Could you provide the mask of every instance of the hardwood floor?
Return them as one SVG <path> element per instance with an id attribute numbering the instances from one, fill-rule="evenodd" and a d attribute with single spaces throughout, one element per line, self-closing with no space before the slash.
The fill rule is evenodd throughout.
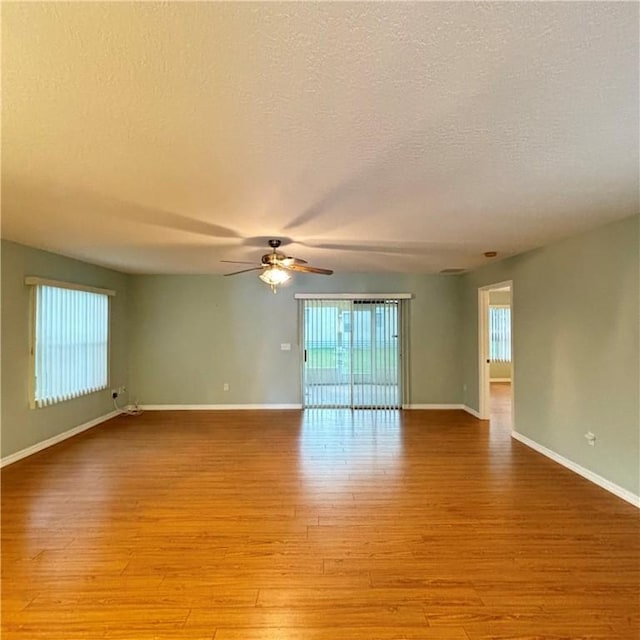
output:
<path id="1" fill-rule="evenodd" d="M 638 510 L 509 438 L 508 421 L 497 408 L 491 425 L 458 411 L 364 412 L 321 411 L 217 412 L 149 412 L 140 417 L 121 417 L 2 470 L 2 639 L 59 640 L 127 639 L 257 640 L 526 639 L 637 639 L 639 635 L 640 521 Z"/>

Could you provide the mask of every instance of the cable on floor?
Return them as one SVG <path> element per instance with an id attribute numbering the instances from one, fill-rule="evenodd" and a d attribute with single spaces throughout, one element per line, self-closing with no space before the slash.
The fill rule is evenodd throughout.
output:
<path id="1" fill-rule="evenodd" d="M 130 409 L 126 407 L 120 407 L 117 403 L 117 398 L 113 398 L 114 408 L 121 413 L 126 415 L 135 416 L 141 415 L 143 412 L 143 410 L 139 408 L 137 402 L 134 404 L 134 408 Z"/>

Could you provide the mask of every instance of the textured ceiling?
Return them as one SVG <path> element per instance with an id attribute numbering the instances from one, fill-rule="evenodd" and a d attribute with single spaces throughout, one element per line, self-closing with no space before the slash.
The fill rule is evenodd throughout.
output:
<path id="1" fill-rule="evenodd" d="M 2 237 L 130 272 L 169 273 L 220 273 L 231 270 L 219 260 L 258 260 L 269 237 L 284 238 L 288 253 L 337 271 L 382 271 L 435 272 L 447 268 L 471 268 L 486 261 L 481 252 L 495 249 L 502 258 L 638 212 L 638 4 L 617 2 L 437 3 L 24 3 L 2 4 Z"/>

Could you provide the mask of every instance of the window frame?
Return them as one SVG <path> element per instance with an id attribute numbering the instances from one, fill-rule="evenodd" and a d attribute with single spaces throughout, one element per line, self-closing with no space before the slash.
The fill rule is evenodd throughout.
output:
<path id="1" fill-rule="evenodd" d="M 27 276 L 24 284 L 30 288 L 29 299 L 29 380 L 28 388 L 30 409 L 42 409 L 91 395 L 109 388 L 111 379 L 112 300 L 117 293 L 113 290 L 75 283 L 55 280 L 33 276 Z M 36 361 L 37 303 L 37 286 L 45 286 L 94 293 L 107 296 L 107 379 L 105 387 L 97 390 L 81 394 L 75 397 L 46 404 L 38 404 L 36 397 Z"/>

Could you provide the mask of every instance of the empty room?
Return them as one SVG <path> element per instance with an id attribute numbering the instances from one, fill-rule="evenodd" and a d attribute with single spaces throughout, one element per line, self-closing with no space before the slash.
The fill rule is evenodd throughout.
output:
<path id="1" fill-rule="evenodd" d="M 636 640 L 640 635 L 640 4 L 597 2 L 7 2 L 2 6 L 1 428 L 1 636 L 3 640 Z"/>

